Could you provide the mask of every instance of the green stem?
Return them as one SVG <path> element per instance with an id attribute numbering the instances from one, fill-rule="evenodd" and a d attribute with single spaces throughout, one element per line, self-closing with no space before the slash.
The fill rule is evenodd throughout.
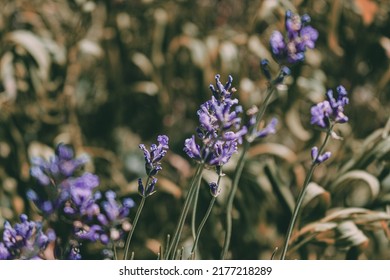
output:
<path id="1" fill-rule="evenodd" d="M 131 241 L 132 237 L 136 227 L 138 221 L 141 213 L 143 209 L 146 200 L 146 196 L 142 196 L 142 199 L 136 213 L 131 230 L 127 238 L 125 246 L 124 259 L 125 260 L 129 259 L 128 258 L 128 254 Z M 147 184 L 146 185 L 147 187 Z"/>
<path id="2" fill-rule="evenodd" d="M 236 167 L 236 171 L 234 176 L 232 188 L 229 195 L 227 204 L 226 209 L 226 227 L 225 238 L 223 248 L 221 254 L 221 259 L 225 259 L 229 248 L 231 238 L 232 228 L 232 211 L 234 198 L 238 188 L 238 184 L 244 167 L 245 159 L 246 154 L 250 147 L 250 143 L 254 140 L 250 139 L 250 141 L 245 141 L 244 146 L 242 150 Z M 257 114 L 256 119 L 256 123 L 249 132 L 249 138 L 253 132 L 258 126 L 265 112 L 275 88 L 271 83 L 268 87 L 266 97 L 262 105 Z"/>
<path id="3" fill-rule="evenodd" d="M 181 235 L 184 224 L 190 207 L 193 201 L 196 191 L 199 187 L 201 180 L 201 175 L 203 170 L 204 164 L 205 163 L 202 163 L 198 165 L 196 172 L 192 180 L 190 187 L 190 189 L 186 198 L 185 201 L 176 229 L 171 241 L 170 245 L 166 254 L 166 259 L 169 259 L 170 257 L 174 258 L 177 248 Z"/>
<path id="4" fill-rule="evenodd" d="M 328 141 L 332 131 L 333 127 L 331 125 L 327 132 L 326 136 L 319 150 L 316 158 L 312 160 L 312 163 L 309 171 L 305 179 L 304 183 L 297 200 L 289 225 L 285 241 L 281 255 L 281 260 L 285 260 L 286 255 L 288 250 L 289 242 L 291 238 L 292 233 L 298 217 L 300 209 L 301 209 L 305 193 L 306 193 L 307 187 L 310 181 L 314 171 L 318 164 L 317 162 L 317 158 L 321 155 Z"/>
<path id="5" fill-rule="evenodd" d="M 196 218 L 197 208 L 199 193 L 200 188 L 197 188 L 197 189 L 194 195 L 194 199 L 192 215 L 191 224 L 192 235 L 195 240 L 196 236 Z"/>
<path id="6" fill-rule="evenodd" d="M 195 251 L 200 237 L 201 231 L 202 231 L 205 224 L 209 217 L 212 210 L 214 204 L 216 200 L 216 196 L 213 196 L 209 204 L 209 206 L 204 217 L 203 218 L 196 233 L 194 243 L 191 252 L 191 256 L 194 256 Z M 222 179 L 222 170 L 220 170 L 220 174 L 218 176 L 217 184 L 217 188 L 219 188 L 221 177 Z"/>

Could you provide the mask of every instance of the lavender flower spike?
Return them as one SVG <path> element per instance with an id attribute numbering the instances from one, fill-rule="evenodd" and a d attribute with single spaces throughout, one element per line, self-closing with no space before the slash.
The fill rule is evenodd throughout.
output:
<path id="1" fill-rule="evenodd" d="M 155 176 L 162 168 L 160 163 L 162 159 L 166 154 L 169 147 L 168 145 L 169 139 L 166 135 L 160 135 L 157 137 L 158 145 L 154 144 L 151 145 L 150 150 L 150 151 L 147 150 L 144 144 L 139 144 L 139 148 L 143 151 L 145 159 L 145 169 L 148 176 Z"/>
<path id="2" fill-rule="evenodd" d="M 311 108 L 311 124 L 315 125 L 321 128 L 329 128 L 332 124 L 339 123 L 344 123 L 348 121 L 348 117 L 344 113 L 344 107 L 350 102 L 347 96 L 347 92 L 343 86 L 337 86 L 337 100 L 334 96 L 332 90 L 328 90 L 326 96 L 327 100 L 319 103 Z"/>
<path id="3" fill-rule="evenodd" d="M 186 139 L 184 145 L 184 152 L 191 158 L 204 163 L 210 166 L 221 166 L 227 163 L 233 154 L 237 152 L 238 144 L 242 143 L 244 137 L 248 130 L 247 127 L 241 125 L 241 120 L 240 115 L 242 112 L 242 107 L 238 105 L 238 99 L 232 98 L 235 89 L 231 88 L 233 79 L 230 75 L 226 84 L 224 86 L 220 81 L 220 74 L 215 76 L 216 82 L 216 86 L 211 85 L 210 87 L 212 94 L 211 99 L 202 104 L 197 112 L 200 124 L 196 130 L 196 134 L 200 140 L 198 145 L 194 135 Z"/>
<path id="4" fill-rule="evenodd" d="M 318 31 L 307 24 L 310 22 L 310 17 L 307 15 L 300 16 L 292 13 L 291 11 L 286 11 L 285 26 L 287 34 L 286 39 L 281 32 L 277 31 L 273 32 L 270 39 L 270 45 L 273 56 L 280 63 L 285 63 L 294 64 L 304 60 L 306 49 L 311 49 L 315 47 L 315 43 L 318 38 Z"/>

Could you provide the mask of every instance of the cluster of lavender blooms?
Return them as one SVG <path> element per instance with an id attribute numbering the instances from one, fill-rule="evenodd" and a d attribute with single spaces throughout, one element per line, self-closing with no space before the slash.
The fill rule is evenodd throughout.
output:
<path id="1" fill-rule="evenodd" d="M 131 198 L 126 198 L 121 202 L 117 200 L 116 195 L 113 191 L 107 191 L 104 194 L 96 190 L 99 185 L 99 178 L 95 175 L 89 172 L 85 172 L 79 175 L 81 167 L 87 162 L 87 156 L 82 156 L 76 159 L 71 148 L 63 144 L 59 144 L 56 149 L 54 156 L 48 161 L 41 158 L 32 159 L 31 175 L 38 183 L 38 188 L 29 191 L 28 196 L 42 213 L 43 216 L 49 220 L 54 228 L 60 220 L 67 221 L 72 228 L 73 238 L 81 242 L 85 240 L 92 241 L 99 241 L 103 244 L 118 241 L 123 238 L 125 233 L 129 231 L 131 227 L 128 217 L 131 208 L 134 207 L 134 202 Z M 79 257 L 77 245 L 70 249 L 69 258 L 73 259 Z"/>
<path id="2" fill-rule="evenodd" d="M 215 77 L 216 86 L 210 84 L 210 89 L 212 93 L 211 99 L 202 104 L 197 112 L 200 124 L 195 131 L 200 144 L 198 144 L 194 135 L 185 140 L 184 150 L 187 155 L 198 162 L 206 165 L 216 167 L 217 173 L 220 174 L 221 167 L 227 163 L 230 159 L 238 150 L 238 146 L 243 143 L 245 135 L 250 143 L 257 138 L 262 138 L 268 135 L 276 132 L 277 119 L 275 118 L 263 129 L 259 130 L 255 127 L 256 123 L 256 114 L 258 109 L 255 107 L 249 109 L 247 113 L 249 118 L 247 125 L 242 125 L 242 119 L 240 115 L 243 111 L 242 106 L 238 105 L 238 99 L 232 97 L 236 90 L 232 85 L 233 78 L 229 74 L 228 80 L 224 86 L 221 82 L 219 73 Z M 219 192 L 218 186 L 214 183 L 210 183 L 210 191 L 213 196 L 217 196 Z"/>
<path id="3" fill-rule="evenodd" d="M 337 100 L 334 96 L 332 90 L 328 90 L 326 94 L 327 100 L 319 103 L 311 108 L 311 124 L 315 125 L 321 128 L 327 129 L 331 127 L 332 124 L 339 123 L 344 123 L 348 121 L 348 117 L 344 113 L 344 107 L 350 102 L 347 96 L 347 92 L 344 87 L 340 85 L 336 88 L 337 94 Z"/>
<path id="4" fill-rule="evenodd" d="M 155 186 L 157 182 L 157 178 L 155 177 L 160 170 L 162 169 L 161 164 L 161 160 L 166 154 L 169 147 L 169 138 L 165 135 L 160 135 L 157 137 L 158 145 L 154 144 L 151 145 L 150 150 L 151 151 L 147 150 L 144 144 L 140 144 L 139 148 L 143 151 L 145 160 L 145 169 L 147 176 L 147 180 L 145 186 L 144 185 L 141 178 L 138 179 L 138 190 L 139 194 L 143 197 L 147 197 L 151 195 L 155 192 Z"/>
<path id="5" fill-rule="evenodd" d="M 21 223 L 16 223 L 13 228 L 7 220 L 4 225 L 3 240 L 0 244 L 0 260 L 15 259 L 42 259 L 42 255 L 41 255 L 51 241 L 55 240 L 56 236 L 53 230 L 48 230 L 46 234 L 42 231 L 42 223 L 40 222 L 29 221 L 27 215 L 23 214 L 19 216 Z"/>
<path id="6" fill-rule="evenodd" d="M 239 115 L 243 111 L 241 106 L 238 105 L 238 99 L 231 97 L 236 90 L 231 87 L 233 78 L 229 76 L 228 81 L 224 86 L 220 81 L 220 75 L 215 75 L 216 85 L 216 89 L 212 84 L 210 87 L 212 94 L 212 98 L 201 105 L 197 113 L 200 124 L 196 131 L 201 144 L 196 144 L 195 135 L 185 140 L 185 145 L 184 150 L 189 157 L 210 166 L 220 167 L 227 163 L 233 154 L 237 152 L 238 146 L 243 141 L 243 137 L 248 131 L 246 126 L 241 125 L 241 119 Z"/>
<path id="7" fill-rule="evenodd" d="M 327 100 L 321 102 L 315 105 L 311 109 L 311 124 L 316 126 L 322 129 L 331 130 L 334 124 L 339 123 L 344 123 L 348 122 L 348 117 L 344 113 L 344 108 L 349 102 L 346 89 L 341 85 L 336 88 L 337 94 L 337 99 L 334 97 L 333 90 L 328 90 L 326 94 Z M 312 158 L 313 162 L 319 164 L 330 158 L 331 154 L 332 153 L 328 151 L 320 155 L 317 147 L 313 147 L 311 153 Z"/>
<path id="8" fill-rule="evenodd" d="M 292 13 L 291 11 L 287 11 L 285 18 L 285 27 L 287 32 L 286 39 L 280 31 L 274 31 L 271 36 L 270 41 L 271 50 L 276 60 L 280 63 L 286 63 L 293 64 L 305 60 L 305 52 L 307 48 L 311 49 L 315 47 L 315 43 L 318 38 L 318 31 L 307 24 L 311 21 L 310 16 L 306 15 L 300 16 Z"/>

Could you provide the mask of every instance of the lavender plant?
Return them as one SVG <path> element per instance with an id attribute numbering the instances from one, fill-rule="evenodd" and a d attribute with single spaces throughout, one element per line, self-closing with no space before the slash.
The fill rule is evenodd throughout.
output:
<path id="1" fill-rule="evenodd" d="M 131 240 L 137 224 L 145 203 L 147 197 L 148 197 L 155 193 L 155 187 L 157 182 L 157 178 L 155 177 L 162 168 L 161 165 L 161 161 L 166 154 L 169 147 L 169 140 L 168 136 L 164 135 L 159 135 L 157 138 L 158 145 L 152 144 L 149 151 L 144 144 L 140 144 L 139 147 L 144 153 L 145 165 L 145 169 L 147 177 L 146 181 L 144 186 L 141 178 L 138 179 L 138 192 L 141 197 L 141 201 L 136 213 L 131 230 L 128 235 L 125 246 L 124 260 L 128 259 L 128 256 Z"/>
<path id="2" fill-rule="evenodd" d="M 193 205 L 193 215 L 192 224 L 193 236 L 195 240 L 192 250 L 192 255 L 196 248 L 199 237 L 203 227 L 210 213 L 219 190 L 219 182 L 222 175 L 223 177 L 223 167 L 238 150 L 238 145 L 242 144 L 244 135 L 248 132 L 247 126 L 242 125 L 242 120 L 240 116 L 242 112 L 242 107 L 238 104 L 238 100 L 232 96 L 236 90 L 232 87 L 233 78 L 229 75 L 227 83 L 223 85 L 220 80 L 220 75 L 215 76 L 216 86 L 210 85 L 210 89 L 212 93 L 211 99 L 202 104 L 197 112 L 200 124 L 196 130 L 197 141 L 194 135 L 185 140 L 184 149 L 185 153 L 191 158 L 197 161 L 197 170 L 192 180 L 178 224 L 165 258 L 170 258 L 174 259 L 184 223 L 191 205 Z M 212 197 L 209 208 L 197 231 L 195 228 L 195 216 L 197 205 L 197 201 L 203 168 L 215 168 L 218 177 L 217 183 L 211 182 L 210 187 Z"/>
<path id="3" fill-rule="evenodd" d="M 300 212 L 303 200 L 309 183 L 316 167 L 327 160 L 331 157 L 331 152 L 328 151 L 324 152 L 327 143 L 329 139 L 334 133 L 333 129 L 336 124 L 341 123 L 345 123 L 348 121 L 348 117 L 344 113 L 344 107 L 350 102 L 347 96 L 347 92 L 344 87 L 340 85 L 336 88 L 337 94 L 335 98 L 332 90 L 328 90 L 326 94 L 326 100 L 315 105 L 311 109 L 311 124 L 322 130 L 326 135 L 323 142 L 319 148 L 315 146 L 312 148 L 311 153 L 312 162 L 297 200 L 289 225 L 287 233 L 281 255 L 281 260 L 285 260 L 288 249 L 290 239 Z"/>
<path id="4" fill-rule="evenodd" d="M 286 76 L 290 75 L 291 71 L 284 63 L 291 66 L 304 60 L 305 56 L 305 51 L 309 48 L 314 48 L 316 40 L 318 39 L 318 32 L 308 24 L 311 18 L 307 15 L 300 16 L 292 13 L 291 11 L 286 11 L 285 21 L 286 37 L 281 32 L 276 31 L 271 35 L 270 42 L 271 51 L 273 56 L 280 67 L 278 75 L 273 80 L 269 68 L 269 61 L 265 59 L 261 60 L 260 64 L 263 74 L 269 81 L 265 98 L 259 109 L 256 107 L 250 111 L 251 117 L 249 123 L 247 136 L 237 164 L 236 171 L 234 175 L 232 188 L 228 200 L 226 208 L 226 230 L 223 248 L 221 255 L 221 260 L 226 258 L 230 243 L 232 228 L 232 219 L 231 214 L 233 205 L 233 201 L 236 193 L 245 162 L 246 154 L 252 142 L 259 138 L 264 137 L 271 133 L 275 133 L 275 129 L 277 121 L 274 119 L 262 130 L 258 131 L 258 127 L 262 119 L 277 85 L 282 84 Z"/>

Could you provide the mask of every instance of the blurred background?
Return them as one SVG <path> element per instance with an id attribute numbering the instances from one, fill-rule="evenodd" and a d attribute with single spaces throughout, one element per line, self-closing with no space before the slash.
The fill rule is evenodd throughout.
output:
<path id="1" fill-rule="evenodd" d="M 63 142 L 71 145 L 77 154 L 86 153 L 92 157 L 87 169 L 100 177 L 102 190 L 113 189 L 122 197 L 131 197 L 138 203 L 136 179 L 144 176 L 144 159 L 138 143 L 154 144 L 158 134 L 169 135 L 171 149 L 164 161 L 156 193 L 148 199 L 135 233 L 133 243 L 136 259 L 156 259 L 159 248 L 174 230 L 193 171 L 194 163 L 183 152 L 184 140 L 193 134 L 198 122 L 196 112 L 200 104 L 210 98 L 209 84 L 214 82 L 215 74 L 220 73 L 222 83 L 231 75 L 239 99 L 245 110 L 262 103 L 267 84 L 259 68 L 259 59 L 266 58 L 271 61 L 271 69 L 276 75 L 278 68 L 269 51 L 269 36 L 275 30 L 284 31 L 284 12 L 289 9 L 300 14 L 308 13 L 320 35 L 315 50 L 308 50 L 305 62 L 292 68 L 292 75 L 278 89 L 266 113 L 266 122 L 275 116 L 280 120 L 276 134 L 254 144 L 250 151 L 234 204 L 233 219 L 233 233 L 229 259 L 270 259 L 276 247 L 281 248 L 295 200 L 310 165 L 310 149 L 321 142 L 322 133 L 310 126 L 310 106 L 323 100 L 326 90 L 342 84 L 349 92 L 350 104 L 345 111 L 350 123 L 337 126 L 336 131 L 341 139 L 332 139 L 327 147 L 333 154 L 331 159 L 317 168 L 307 194 L 298 230 L 293 236 L 290 258 L 307 259 L 389 259 L 390 179 L 390 113 L 390 2 L 385 0 L 294 0 L 243 1 L 227 0 L 107 0 L 95 1 L 81 0 L 1 0 L 0 20 L 0 233 L 5 220 L 16 221 L 21 212 L 40 219 L 26 196 L 26 190 L 34 183 L 29 174 L 30 160 L 33 156 L 50 157 L 56 144 Z M 198 258 L 218 260 L 223 242 L 226 200 L 237 157 L 226 168 L 222 192 L 205 227 L 200 241 Z M 217 177 L 212 170 L 206 170 L 199 200 L 198 222 L 206 211 L 210 198 L 207 183 Z M 92 244 L 83 253 L 90 259 L 101 259 L 100 247 Z M 183 245 L 192 242 L 190 228 L 186 226 L 183 236 Z"/>

